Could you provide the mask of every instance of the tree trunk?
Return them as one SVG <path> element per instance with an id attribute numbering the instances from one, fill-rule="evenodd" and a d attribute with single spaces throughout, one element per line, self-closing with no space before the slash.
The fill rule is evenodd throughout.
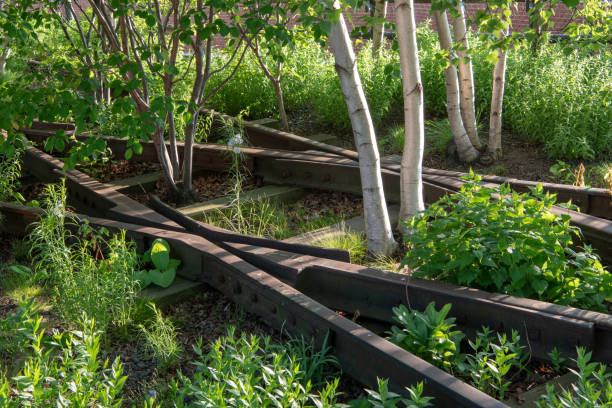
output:
<path id="1" fill-rule="evenodd" d="M 335 60 L 335 66 L 349 113 L 359 157 L 359 163 L 363 197 L 368 251 L 373 254 L 390 256 L 397 246 L 392 233 L 383 188 L 379 155 L 375 135 L 374 128 L 357 68 L 355 56 L 350 37 L 342 13 L 336 23 L 332 22 L 331 32 L 329 37 Z M 338 7 L 338 2 L 333 6 Z"/>
<path id="2" fill-rule="evenodd" d="M 505 82 L 506 63 L 507 55 L 505 51 L 499 50 L 497 61 L 493 71 L 493 80 L 491 104 L 490 115 L 489 142 L 487 150 L 493 160 L 500 160 L 502 157 L 502 145 L 501 141 L 502 121 L 502 111 Z"/>
<path id="3" fill-rule="evenodd" d="M 9 57 L 11 53 L 11 49 L 8 45 L 6 46 L 5 46 L 0 55 L 0 74 L 4 74 L 6 69 L 6 65 Z"/>
<path id="4" fill-rule="evenodd" d="M 373 35 L 373 39 L 372 52 L 374 57 L 378 56 L 384 40 L 384 23 L 375 23 L 372 29 Z M 387 10 L 387 6 L 388 2 L 383 0 L 375 0 L 374 17 L 377 18 L 386 18 Z"/>
<path id="5" fill-rule="evenodd" d="M 469 47 L 464 11 L 464 6 L 460 4 L 455 7 L 460 15 L 453 20 L 453 30 L 455 42 L 461 43 L 463 49 L 458 50 L 459 63 L 458 68 L 460 88 L 460 102 L 461 114 L 465 129 L 472 144 L 476 149 L 481 149 L 482 145 L 478 136 L 477 125 L 475 113 L 475 102 L 473 72 L 472 67 L 471 58 L 466 58 Z"/>
<path id="6" fill-rule="evenodd" d="M 403 89 L 405 138 L 401 166 L 401 204 L 399 222 L 400 231 L 406 232 L 402 223 L 425 209 L 423 198 L 422 169 L 422 161 L 424 149 L 424 120 L 423 89 L 421 81 L 416 33 L 416 25 L 414 13 L 414 4 L 412 0 L 395 0 L 395 10 Z"/>
<path id="7" fill-rule="evenodd" d="M 455 66 L 449 61 L 449 65 L 444 71 L 447 95 L 447 100 L 446 107 L 450 125 L 459 158 L 463 162 L 472 162 L 479 156 L 479 152 L 475 149 L 470 140 L 465 129 L 461 115 L 460 108 L 460 103 L 459 84 L 457 72 Z M 442 12 L 435 10 L 434 17 L 436 22 L 439 38 L 441 48 L 449 52 L 449 60 L 452 52 L 452 42 L 446 12 Z"/>
<path id="8" fill-rule="evenodd" d="M 284 101 L 281 84 L 280 82 L 280 78 L 275 78 L 273 83 L 275 90 L 278 106 L 281 124 L 282 131 L 289 131 L 289 127 L 287 115 L 285 110 Z"/>

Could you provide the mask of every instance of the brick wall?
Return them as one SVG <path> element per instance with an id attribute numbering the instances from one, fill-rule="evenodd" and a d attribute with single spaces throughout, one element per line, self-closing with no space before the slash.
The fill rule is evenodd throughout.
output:
<path id="1" fill-rule="evenodd" d="M 511 18 L 513 31 L 521 31 L 529 26 L 529 17 L 526 11 L 525 3 L 518 3 L 512 9 L 512 13 Z M 571 12 L 565 5 L 559 4 L 553 8 L 555 14 L 552 19 L 554 25 L 551 32 L 556 33 L 562 32 L 564 28 L 571 20 Z M 430 14 L 430 4 L 426 3 L 415 3 L 415 17 L 417 24 L 433 18 Z M 479 9 L 485 9 L 486 3 L 468 3 L 466 6 L 466 16 L 473 15 Z M 355 26 L 364 23 L 358 21 L 358 17 L 370 14 L 365 8 L 353 13 Z M 387 12 L 387 17 L 390 21 L 395 22 L 393 3 L 390 3 Z"/>

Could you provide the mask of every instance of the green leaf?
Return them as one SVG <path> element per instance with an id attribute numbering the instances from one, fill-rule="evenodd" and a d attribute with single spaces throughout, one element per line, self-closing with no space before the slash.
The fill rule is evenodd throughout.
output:
<path id="1" fill-rule="evenodd" d="M 141 282 L 141 289 L 145 288 L 151 284 L 151 279 L 148 271 L 144 270 L 141 270 L 134 273 L 134 279 Z"/>
<path id="2" fill-rule="evenodd" d="M 151 259 L 156 268 L 160 270 L 164 270 L 168 268 L 169 263 L 170 259 L 170 247 L 168 243 L 164 239 L 158 238 L 153 243 L 151 250 Z"/>
<path id="3" fill-rule="evenodd" d="M 159 269 L 149 270 L 149 275 L 151 279 L 151 282 L 161 287 L 166 288 L 170 286 L 174 280 L 176 275 L 176 269 L 170 269 L 163 271 L 157 270 Z"/>

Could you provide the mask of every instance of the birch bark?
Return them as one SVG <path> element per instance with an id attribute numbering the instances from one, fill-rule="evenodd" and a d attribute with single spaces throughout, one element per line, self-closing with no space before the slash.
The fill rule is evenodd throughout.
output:
<path id="1" fill-rule="evenodd" d="M 372 29 L 373 35 L 373 41 L 372 52 L 374 57 L 378 56 L 383 43 L 384 37 L 384 23 L 376 23 Z M 374 17 L 381 18 L 386 18 L 388 2 L 383 0 L 375 0 Z"/>
<path id="2" fill-rule="evenodd" d="M 453 29 L 454 39 L 456 43 L 460 43 L 462 47 L 457 52 L 459 59 L 458 69 L 460 89 L 460 102 L 461 114 L 465 129 L 472 144 L 476 149 L 481 149 L 482 145 L 478 136 L 477 125 L 475 113 L 475 102 L 473 72 L 471 60 L 468 56 L 469 44 L 467 37 L 467 32 L 465 18 L 464 7 L 461 3 L 456 6 L 458 15 L 453 21 Z"/>
<path id="3" fill-rule="evenodd" d="M 487 151 L 493 160 L 500 160 L 502 157 L 502 145 L 501 141 L 502 121 L 502 117 L 503 97 L 504 93 L 507 52 L 499 50 L 496 64 L 493 71 L 493 80 L 490 116 L 489 141 Z"/>
<path id="4" fill-rule="evenodd" d="M 379 156 L 373 124 L 357 68 L 356 60 L 351 41 L 343 15 L 341 13 L 337 22 L 332 22 L 331 31 L 329 37 L 335 59 L 335 66 L 350 116 L 355 142 L 359 156 L 359 163 L 363 197 L 368 251 L 373 254 L 380 255 L 389 255 L 398 247 L 393 237 L 384 194 Z M 336 1 L 334 7 L 340 7 Z"/>
<path id="5" fill-rule="evenodd" d="M 475 149 L 470 140 L 465 129 L 461 115 L 460 108 L 460 103 L 459 82 L 456 67 L 450 62 L 448 66 L 444 71 L 447 95 L 447 100 L 446 107 L 450 125 L 459 158 L 462 162 L 472 162 L 479 156 L 479 152 Z M 441 48 L 449 52 L 449 58 L 452 54 L 452 41 L 446 11 L 442 12 L 435 10 L 434 16 L 437 27 L 439 38 Z"/>
<path id="6" fill-rule="evenodd" d="M 401 231 L 405 232 L 402 222 L 416 215 L 424 209 L 422 175 L 422 162 L 424 147 L 424 119 L 423 90 L 420 73 L 413 0 L 395 0 L 395 10 L 403 89 L 405 138 L 401 166 L 401 184 L 400 189 L 401 193 L 400 222 L 399 227 Z"/>

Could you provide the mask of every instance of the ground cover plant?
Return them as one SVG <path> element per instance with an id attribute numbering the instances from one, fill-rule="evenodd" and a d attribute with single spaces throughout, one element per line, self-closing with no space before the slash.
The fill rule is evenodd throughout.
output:
<path id="1" fill-rule="evenodd" d="M 491 291 L 532 298 L 586 309 L 607 312 L 606 299 L 612 298 L 612 275 L 603 267 L 598 258 L 588 245 L 579 250 L 572 246 L 580 234 L 579 229 L 570 225 L 570 215 L 556 216 L 549 211 L 556 201 L 555 195 L 544 194 L 540 185 L 529 194 L 518 194 L 505 185 L 494 188 L 483 187 L 478 184 L 480 177 L 472 174 L 465 178 L 466 183 L 457 194 L 446 196 L 430 206 L 421 216 L 413 218 L 407 225 L 413 232 L 405 236 L 408 251 L 403 261 L 412 271 L 414 277 L 438 279 Z"/>

